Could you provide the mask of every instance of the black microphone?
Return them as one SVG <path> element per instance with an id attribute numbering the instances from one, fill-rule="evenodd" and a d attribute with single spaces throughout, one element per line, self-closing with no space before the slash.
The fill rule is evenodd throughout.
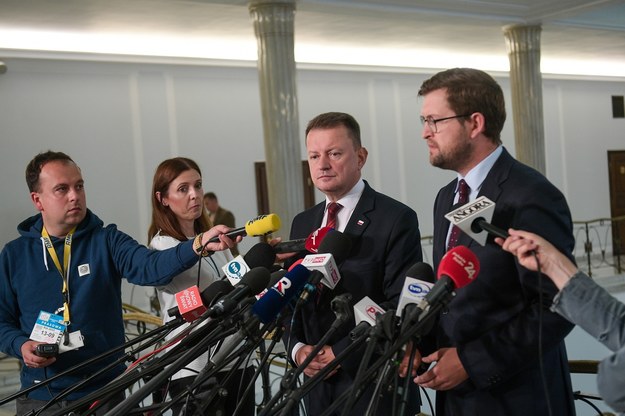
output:
<path id="1" fill-rule="evenodd" d="M 247 222 L 244 227 L 233 229 L 224 234 L 232 239 L 236 239 L 239 236 L 262 236 L 276 231 L 280 229 L 281 223 L 280 218 L 275 214 L 269 214 L 265 215 L 262 215 Z M 219 242 L 219 236 L 215 236 L 208 241 L 210 243 Z"/>
<path id="2" fill-rule="evenodd" d="M 247 319 L 243 327 L 219 349 L 211 359 L 212 364 L 215 365 L 222 363 L 242 341 L 246 338 L 253 336 L 258 330 L 258 323 L 267 324 L 273 321 L 288 304 L 299 292 L 306 282 L 310 272 L 303 266 L 297 265 L 290 271 L 283 275 L 281 279 L 276 283 L 257 301 L 252 306 L 251 311 L 252 315 Z"/>
<path id="3" fill-rule="evenodd" d="M 200 293 L 200 297 L 205 311 L 207 306 L 208 306 L 215 300 L 226 294 L 230 293 L 235 288 L 227 281 L 221 279 L 210 284 L 205 290 Z M 168 309 L 167 313 L 171 318 L 181 317 L 179 306 L 175 306 Z M 187 322 L 195 320 L 182 316 Z M 179 294 L 185 292 L 183 291 L 176 294 L 177 300 Z"/>
<path id="4" fill-rule="evenodd" d="M 482 196 L 473 201 L 464 205 L 445 215 L 452 225 L 459 227 L 466 234 L 483 246 L 485 245 L 488 234 L 506 239 L 509 235 L 505 230 L 490 224 L 495 208 L 495 203 L 484 196 Z"/>
<path id="5" fill-rule="evenodd" d="M 272 268 L 276 257 L 273 247 L 265 242 L 259 242 L 250 248 L 244 256 L 239 255 L 222 267 L 223 272 L 232 285 L 236 285 L 240 281 L 241 277 L 251 270 L 252 268 L 261 267 L 268 269 Z"/>
<path id="6" fill-rule="evenodd" d="M 208 316 L 213 318 L 221 316 L 234 310 L 239 303 L 246 298 L 250 297 L 259 293 L 266 287 L 270 279 L 270 273 L 265 267 L 257 267 L 252 269 L 242 277 L 239 283 L 235 286 L 233 290 L 208 309 Z"/>
<path id="7" fill-rule="evenodd" d="M 330 227 L 322 227 L 312 232 L 307 238 L 281 242 L 273 246 L 276 253 L 285 253 L 305 251 L 313 253 L 317 253 L 321 243 L 329 232 L 335 230 Z"/>

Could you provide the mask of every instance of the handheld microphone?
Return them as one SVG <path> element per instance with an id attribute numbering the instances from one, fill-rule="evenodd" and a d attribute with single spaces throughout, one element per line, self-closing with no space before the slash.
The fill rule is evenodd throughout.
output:
<path id="1" fill-rule="evenodd" d="M 238 284 L 242 277 L 253 268 L 258 267 L 263 267 L 267 269 L 271 268 L 275 261 L 275 253 L 271 245 L 265 242 L 259 242 L 249 249 L 247 253 L 243 256 L 239 255 L 222 267 L 223 272 L 232 285 Z"/>
<path id="2" fill-rule="evenodd" d="M 260 236 L 274 232 L 280 229 L 281 223 L 280 218 L 275 214 L 268 214 L 259 216 L 247 222 L 244 227 L 233 229 L 225 234 L 230 238 L 235 239 L 239 236 Z M 209 243 L 219 242 L 219 237 L 215 236 L 209 240 Z"/>
<path id="3" fill-rule="evenodd" d="M 239 303 L 246 298 L 259 293 L 266 287 L 270 279 L 270 273 L 265 267 L 257 267 L 252 269 L 242 277 L 239 283 L 235 286 L 233 290 L 208 309 L 208 317 L 219 317 L 234 310 Z"/>
<path id="4" fill-rule="evenodd" d="M 434 272 L 432 268 L 429 264 L 422 262 L 418 262 L 409 268 L 407 272 L 402 291 L 401 291 L 396 312 L 396 317 L 401 317 L 403 312 L 407 306 L 413 304 L 418 305 L 430 291 L 434 285 Z"/>
<path id="5" fill-rule="evenodd" d="M 312 232 L 307 238 L 282 242 L 276 244 L 273 247 L 276 253 L 284 253 L 306 251 L 313 253 L 317 253 L 320 245 L 327 233 L 333 229 L 329 227 L 322 227 Z"/>
<path id="6" fill-rule="evenodd" d="M 195 291 L 198 290 L 196 285 L 175 294 L 176 298 L 177 306 L 168 309 L 167 313 L 171 318 L 182 317 L 186 322 L 191 322 L 198 318 L 206 309 L 206 305 L 210 305 L 213 301 L 230 292 L 234 289 L 233 285 L 223 280 L 218 280 L 209 285 L 206 289 L 199 294 L 202 304 L 198 309 L 204 309 L 201 313 L 197 314 L 193 310 L 189 310 L 183 306 L 191 303 L 187 300 L 182 300 L 183 304 L 182 309 L 179 300 L 179 296 L 184 297 L 186 292 L 190 291 L 194 291 L 194 296 L 196 295 Z"/>
<path id="7" fill-rule="evenodd" d="M 456 225 L 464 232 L 481 245 L 485 245 L 489 233 L 505 239 L 509 236 L 506 231 L 489 223 L 492 218 L 495 207 L 495 203 L 484 196 L 481 196 L 474 201 L 464 205 L 453 211 L 445 215 L 445 218 L 449 220 L 452 225 Z M 486 234 L 481 232 L 486 230 Z"/>

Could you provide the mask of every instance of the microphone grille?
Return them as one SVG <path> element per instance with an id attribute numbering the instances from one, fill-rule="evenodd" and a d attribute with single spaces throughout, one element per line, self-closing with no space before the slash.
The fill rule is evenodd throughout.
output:
<path id="1" fill-rule="evenodd" d="M 406 273 L 406 276 L 409 277 L 425 281 L 435 283 L 435 277 L 433 269 L 430 265 L 424 262 L 418 262 L 409 268 Z"/>
<path id="2" fill-rule="evenodd" d="M 274 250 L 271 245 L 265 242 L 260 242 L 251 247 L 248 251 L 243 257 L 245 262 L 250 268 L 259 267 L 263 267 L 269 269 L 274 264 L 276 255 Z"/>

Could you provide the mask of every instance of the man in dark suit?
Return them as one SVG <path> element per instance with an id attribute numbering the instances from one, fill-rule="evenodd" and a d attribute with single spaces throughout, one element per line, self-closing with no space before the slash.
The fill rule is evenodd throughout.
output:
<path id="1" fill-rule="evenodd" d="M 350 292 L 354 304 L 367 295 L 382 307 L 395 308 L 404 281 L 406 269 L 422 259 L 417 215 L 411 208 L 372 189 L 361 177 L 361 171 L 367 159 L 367 150 L 361 145 L 359 125 L 351 115 L 343 113 L 324 113 L 310 121 L 306 130 L 306 145 L 311 176 L 315 186 L 327 196 L 325 201 L 297 215 L 292 222 L 290 239 L 305 238 L 316 229 L 327 224 L 328 203 L 341 204 L 334 227 L 352 238 L 352 247 L 348 257 L 340 266 L 341 279 L 334 291 L 324 287 L 318 301 L 309 301 L 297 315 L 290 333 L 289 352 L 296 364 L 302 363 L 336 318 L 330 307 L 330 301 L 340 293 Z M 308 415 L 314 416 L 323 412 L 338 397 L 351 386 L 361 357 L 355 353 L 347 360 L 308 395 Z M 313 377 L 349 345 L 349 331 L 355 326 L 353 321 L 333 336 L 304 371 L 305 376 Z M 371 390 L 352 409 L 352 415 L 363 415 L 371 398 Z M 413 389 L 409 409 L 413 415 L 418 409 L 418 389 Z M 390 395 L 386 394 L 385 400 L 378 407 L 378 415 L 388 414 Z M 342 413 L 340 407 L 336 414 Z"/>
<path id="2" fill-rule="evenodd" d="M 551 282 L 520 266 L 512 255 L 504 251 L 489 237 L 485 246 L 480 245 L 461 232 L 456 244 L 468 246 L 479 258 L 481 269 L 475 281 L 459 290 L 440 319 L 437 329 L 438 349 L 422 360 L 436 363 L 430 370 L 414 379 L 419 385 L 437 390 L 437 415 L 570 415 L 575 414 L 564 339 L 573 326 L 548 308 L 558 290 Z M 423 136 L 428 145 L 431 164 L 439 168 L 457 171 L 459 177 L 439 191 L 434 204 L 434 241 L 433 256 L 436 267 L 445 253 L 451 232 L 449 221 L 444 218 L 458 200 L 457 190 L 462 179 L 469 185 L 469 202 L 480 196 L 485 196 L 496 203 L 492 224 L 503 229 L 513 228 L 530 230 L 555 242 L 563 253 L 571 253 L 574 247 L 571 215 L 564 195 L 539 172 L 515 160 L 501 145 L 500 135 L 506 116 L 503 92 L 494 79 L 484 72 L 472 69 L 457 68 L 438 73 L 422 84 L 419 95 L 423 97 L 422 116 Z"/>

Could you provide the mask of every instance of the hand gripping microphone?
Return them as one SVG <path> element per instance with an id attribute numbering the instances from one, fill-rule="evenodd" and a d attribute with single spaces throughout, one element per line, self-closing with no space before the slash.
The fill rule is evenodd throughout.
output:
<path id="1" fill-rule="evenodd" d="M 247 222 L 244 227 L 236 228 L 224 234 L 230 238 L 235 239 L 239 236 L 262 236 L 276 231 L 280 229 L 281 223 L 280 218 L 275 214 L 269 214 L 265 215 L 262 215 Z M 219 237 L 215 236 L 209 240 L 209 243 L 219 242 Z"/>
<path id="2" fill-rule="evenodd" d="M 317 253 L 320 245 L 326 234 L 334 228 L 322 227 L 312 232 L 307 238 L 282 242 L 276 244 L 273 247 L 276 253 L 286 253 L 303 251 L 307 251 L 313 253 Z"/>
<path id="3" fill-rule="evenodd" d="M 205 290 L 200 293 L 199 288 L 195 285 L 189 288 L 175 294 L 177 306 L 171 308 L 166 312 L 172 318 L 181 316 L 186 322 L 191 322 L 199 318 L 206 310 L 208 305 L 220 297 L 230 292 L 234 289 L 233 285 L 223 280 L 218 280 L 209 285 Z"/>
<path id="4" fill-rule="evenodd" d="M 208 316 L 212 318 L 222 316 L 234 310 L 239 303 L 245 299 L 261 292 L 267 285 L 270 279 L 270 273 L 265 267 L 257 267 L 252 269 L 242 277 L 241 281 L 235 286 L 233 290 L 208 309 Z"/>
<path id="5" fill-rule="evenodd" d="M 484 246 L 489 233 L 505 239 L 509 236 L 506 231 L 489 223 L 492 218 L 495 207 L 495 203 L 484 196 L 481 196 L 474 201 L 470 202 L 447 214 L 445 216 L 452 224 L 457 226 L 464 232 L 481 245 Z M 486 230 L 486 234 L 481 232 Z"/>
<path id="6" fill-rule="evenodd" d="M 271 245 L 265 242 L 260 242 L 250 248 L 244 256 L 239 255 L 221 268 L 223 272 L 232 285 L 238 284 L 242 277 L 253 268 L 258 267 L 263 267 L 267 269 L 271 268 L 275 261 L 275 253 Z"/>

